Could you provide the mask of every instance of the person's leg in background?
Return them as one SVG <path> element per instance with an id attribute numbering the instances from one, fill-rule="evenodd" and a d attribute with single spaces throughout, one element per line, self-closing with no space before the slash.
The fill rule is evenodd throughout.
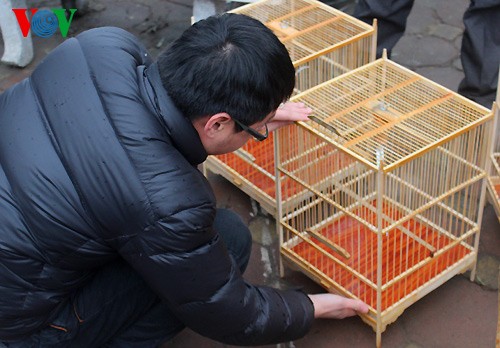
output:
<path id="1" fill-rule="evenodd" d="M 477 102 L 488 108 L 491 108 L 496 95 L 500 60 L 500 31 L 499 27 L 500 19 L 500 0 L 472 0 L 464 15 L 463 21 L 465 26 L 461 49 L 461 59 L 465 77 L 461 82 L 458 88 L 458 92 L 464 96 Z"/>
<path id="2" fill-rule="evenodd" d="M 384 47 L 386 48 L 389 58 L 393 48 L 405 32 L 407 19 L 414 4 L 414 0 L 358 0 L 354 11 L 353 16 L 371 25 L 375 17 L 378 23 L 377 44 L 377 58 L 381 58 Z"/>
<path id="3" fill-rule="evenodd" d="M 84 14 L 88 12 L 89 8 L 89 1 L 91 0 L 61 0 L 61 7 L 67 10 L 67 14 L 69 18 L 69 11 L 70 9 L 74 9 L 76 8 L 77 10 L 74 15 L 77 17 L 83 16 Z"/>
<path id="4" fill-rule="evenodd" d="M 90 347 L 115 347 L 119 348 L 136 347 L 156 347 L 174 336 L 184 329 L 184 325 L 171 313 L 169 309 L 130 266 L 121 260 L 104 267 L 84 288 L 78 291 L 62 308 L 55 319 L 51 321 L 50 325 L 22 341 L 0 343 L 0 347 L 13 347 L 17 348 L 34 347 L 42 348 L 57 347 L 85 348 Z M 248 263 L 251 251 L 252 239 L 248 228 L 237 214 L 228 210 L 218 209 L 214 223 L 214 227 L 226 244 L 230 255 L 243 273 Z"/>

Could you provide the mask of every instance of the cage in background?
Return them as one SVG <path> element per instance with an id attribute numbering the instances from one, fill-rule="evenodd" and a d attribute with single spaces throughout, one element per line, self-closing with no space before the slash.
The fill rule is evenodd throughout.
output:
<path id="1" fill-rule="evenodd" d="M 317 0 L 263 0 L 234 9 L 230 12 L 248 15 L 261 21 L 275 33 L 289 52 L 296 71 L 296 79 L 295 94 L 303 91 L 374 60 L 376 49 L 376 26 L 371 26 Z M 263 143 L 251 140 L 242 148 L 233 153 L 209 157 L 204 165 L 204 169 L 221 175 L 232 182 L 254 199 L 269 213 L 276 213 L 276 192 L 273 134 Z"/>
<path id="2" fill-rule="evenodd" d="M 328 290 L 362 300 L 370 306 L 369 313 L 360 317 L 375 330 L 377 346 L 381 345 L 381 334 L 407 307 L 457 274 L 470 269 L 473 280 L 478 248 L 479 235 L 486 190 L 487 156 L 492 136 L 493 112 L 388 60 L 383 58 L 294 96 L 291 100 L 303 102 L 315 110 L 313 120 L 280 129 L 276 135 L 276 149 L 280 251 L 283 261 L 290 263 Z"/>
<path id="3" fill-rule="evenodd" d="M 496 125 L 497 132 L 494 137 L 493 144 L 490 153 L 490 157 L 491 165 L 488 178 L 488 190 L 491 198 L 491 202 L 494 208 L 499 221 L 500 223 L 500 134 L 498 134 L 498 130 L 500 127 L 498 124 Z M 498 113 L 500 106 L 500 91 L 498 91 L 497 97 L 493 107 L 493 111 Z"/>

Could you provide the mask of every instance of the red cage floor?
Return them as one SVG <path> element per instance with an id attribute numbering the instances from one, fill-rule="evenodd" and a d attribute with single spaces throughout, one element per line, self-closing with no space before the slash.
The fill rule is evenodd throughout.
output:
<path id="1" fill-rule="evenodd" d="M 273 199 L 276 199 L 276 182 L 269 175 L 274 176 L 275 170 L 273 132 L 266 141 L 260 142 L 254 141 L 250 141 L 242 148 L 253 157 L 253 165 L 249 164 L 249 159 L 245 159 L 234 153 L 226 154 L 215 156 L 220 160 L 237 172 L 244 178 Z M 317 147 L 309 151 L 307 155 L 297 150 L 297 148 L 292 149 L 288 149 L 289 153 L 284 156 L 288 158 L 295 158 L 286 165 L 286 169 L 297 172 L 309 171 L 308 177 L 314 176 L 313 182 L 319 182 L 327 178 L 333 174 L 332 171 L 326 170 L 325 163 L 335 164 L 335 172 L 341 170 L 340 166 L 344 167 L 354 162 L 351 158 L 339 151 L 335 151 L 335 149 L 319 139 L 314 139 L 315 143 L 309 144 L 312 148 L 315 144 Z M 304 191 L 304 188 L 285 176 L 282 181 L 282 199 L 285 200 L 300 192 Z M 290 127 L 290 137 L 294 139 L 297 137 L 295 129 Z M 313 160 L 320 159 L 318 163 L 312 165 L 309 163 Z M 309 138 L 307 142 L 312 142 Z M 269 174 L 267 176 L 263 171 Z"/>
<path id="2" fill-rule="evenodd" d="M 429 282 L 446 269 L 473 251 L 458 243 L 445 252 L 436 255 L 436 252 L 453 242 L 452 238 L 433 229 L 414 219 L 410 219 L 402 225 L 417 236 L 437 249 L 434 253 L 422 244 L 409 237 L 398 228 L 394 228 L 382 236 L 382 284 L 386 284 L 424 260 L 428 262 L 413 270 L 407 275 L 395 281 L 382 292 L 382 310 L 386 309 L 400 300 L 421 286 Z M 351 254 L 349 259 L 318 241 L 311 239 L 318 246 L 344 263 L 350 268 L 358 272 L 375 284 L 377 283 L 377 234 L 368 229 L 356 220 L 348 216 L 344 216 L 316 231 Z M 305 261 L 318 269 L 343 288 L 376 309 L 377 290 L 370 286 L 347 268 L 328 258 L 310 244 L 301 240 L 299 244 L 294 246 L 290 249 L 299 255 Z M 376 225 L 376 213 L 366 217 L 372 224 Z"/>

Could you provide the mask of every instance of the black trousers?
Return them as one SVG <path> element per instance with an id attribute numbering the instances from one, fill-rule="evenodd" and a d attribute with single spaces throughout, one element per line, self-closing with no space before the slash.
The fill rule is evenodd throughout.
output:
<path id="1" fill-rule="evenodd" d="M 479 103 L 486 107 L 491 108 L 496 95 L 500 57 L 500 0 L 471 0 L 470 4 L 463 17 L 464 29 L 461 51 L 461 59 L 465 77 L 461 82 L 458 88 L 458 92 L 466 97 Z M 358 0 L 354 13 L 355 17 L 371 25 L 374 17 L 378 19 L 377 57 L 381 57 L 383 49 L 387 48 L 389 55 L 392 49 L 401 37 L 405 31 L 407 18 L 414 4 L 414 0 Z"/>
<path id="2" fill-rule="evenodd" d="M 118 261 L 103 268 L 88 285 L 77 291 L 61 310 L 58 316 L 50 325 L 24 340 L 17 342 L 0 343 L 0 347 L 72 347 L 90 348 L 99 347 L 115 347 L 119 348 L 136 347 L 152 348 L 157 347 L 184 329 L 184 325 L 172 314 L 168 308 L 129 265 L 122 261 Z M 230 255 L 243 273 L 247 266 L 250 256 L 252 240 L 250 232 L 239 216 L 228 210 L 218 208 L 214 226 L 226 244 Z"/>

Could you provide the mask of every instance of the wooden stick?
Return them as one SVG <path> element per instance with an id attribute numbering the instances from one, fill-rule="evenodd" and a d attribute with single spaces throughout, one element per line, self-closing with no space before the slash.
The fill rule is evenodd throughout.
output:
<path id="1" fill-rule="evenodd" d="M 238 150 L 233 151 L 233 153 L 245 161 L 250 163 L 254 163 L 256 160 L 256 158 L 249 152 L 241 148 L 237 149 Z"/>
<path id="2" fill-rule="evenodd" d="M 376 309 L 377 313 L 376 330 L 376 344 L 377 348 L 381 348 L 381 335 L 383 330 L 382 319 L 382 285 L 383 287 L 382 279 L 383 265 L 382 260 L 383 232 L 383 222 L 382 218 L 383 204 L 383 198 L 385 191 L 385 173 L 383 172 L 384 162 L 383 154 L 379 160 L 378 166 L 376 188 L 377 186 L 377 273 L 377 290 Z"/>
<path id="3" fill-rule="evenodd" d="M 317 6 L 311 4 L 300 9 L 292 11 L 282 16 L 278 17 L 274 19 L 270 22 L 266 22 L 268 23 L 264 24 L 273 30 L 277 29 L 279 30 L 280 29 L 279 22 L 281 22 L 295 16 L 300 15 L 305 12 L 315 9 Z"/>
<path id="4" fill-rule="evenodd" d="M 389 122 L 384 125 L 372 130 L 367 132 L 361 136 L 357 137 L 343 145 L 350 148 L 353 145 L 363 141 L 367 138 L 369 138 L 381 133 L 382 132 L 407 119 L 414 116 L 416 114 L 429 109 L 441 103 L 447 99 L 448 99 L 454 96 L 451 92 L 450 94 L 441 96 L 441 97 L 431 102 L 424 105 L 417 109 Z M 402 88 L 398 85 L 391 88 L 385 91 L 389 91 Z M 414 82 L 417 78 L 413 79 L 409 79 L 400 85 L 406 84 L 410 81 Z M 382 94 L 387 94 L 385 93 L 379 93 Z"/>
<path id="5" fill-rule="evenodd" d="M 373 37 L 376 33 L 373 31 L 368 31 L 356 35 L 349 38 L 341 42 L 316 52 L 312 55 L 296 61 L 295 60 L 294 64 L 302 64 L 307 62 L 315 58 L 317 58 L 330 52 L 338 50 L 344 46 L 351 45 L 355 42 L 369 36 Z"/>
<path id="6" fill-rule="evenodd" d="M 441 195 L 436 197 L 425 204 L 424 204 L 414 211 L 401 219 L 394 223 L 384 229 L 384 231 L 388 231 L 394 228 L 398 224 L 405 222 L 414 217 L 420 214 L 427 209 L 438 202 L 441 201 L 448 196 L 450 196 L 455 193 L 460 191 L 462 189 L 469 186 L 474 183 L 484 178 L 487 175 L 483 173 L 482 175 L 479 175 L 470 179 Z"/>
<path id="7" fill-rule="evenodd" d="M 280 41 L 284 44 L 288 41 L 289 41 L 299 36 L 317 29 L 340 20 L 344 18 L 338 17 L 334 17 L 322 22 L 316 24 L 305 29 L 288 34 L 282 28 L 281 31 L 288 35 L 284 38 L 280 39 Z M 275 26 L 274 24 L 273 29 Z"/>
<path id="8" fill-rule="evenodd" d="M 332 132 L 341 137 L 342 137 L 340 133 L 336 130 L 336 128 L 331 125 L 330 124 L 325 122 L 316 116 L 312 115 L 310 115 L 309 118 L 322 126 Z"/>
<path id="9" fill-rule="evenodd" d="M 355 104 L 354 104 L 347 108 L 344 108 L 340 113 L 333 114 L 326 118 L 327 121 L 334 119 L 337 119 L 362 106 L 371 101 L 380 99 L 387 95 L 404 87 L 412 84 L 419 81 L 420 79 L 418 76 L 414 76 L 390 88 L 378 93 L 373 95 L 369 98 L 359 101 Z M 345 76 L 344 74 L 339 77 Z"/>
<path id="10" fill-rule="evenodd" d="M 345 249 L 338 245 L 334 243 L 322 235 L 312 230 L 308 229 L 306 229 L 305 232 L 312 235 L 312 237 L 316 239 L 327 246 L 343 256 L 348 259 L 352 256 L 345 250 Z"/>
<path id="11" fill-rule="evenodd" d="M 384 169 L 387 171 L 391 171 L 400 166 L 401 166 L 410 160 L 427 152 L 434 148 L 439 146 L 457 137 L 470 130 L 475 128 L 484 123 L 485 123 L 493 118 L 493 114 L 489 114 L 479 119 L 474 122 L 470 123 L 465 127 L 461 128 L 450 134 L 444 138 L 441 138 L 434 142 L 429 144 L 418 151 L 401 159 L 389 165 Z"/>
<path id="12" fill-rule="evenodd" d="M 362 219 L 358 216 L 336 202 L 324 194 L 315 189 L 311 186 L 302 180 L 291 173 L 287 171 L 280 167 L 280 171 L 282 172 L 290 178 L 309 190 L 317 195 L 327 202 L 334 206 L 357 221 L 361 223 L 374 232 L 376 230 L 375 226 Z"/>
<path id="13" fill-rule="evenodd" d="M 359 279 L 373 289 L 376 289 L 376 285 L 369 279 L 355 269 L 354 269 L 333 255 L 327 252 L 316 244 L 311 239 L 307 234 L 301 233 L 289 225 L 283 222 L 281 222 L 282 225 L 298 238 L 308 244 L 321 253 L 333 261 L 353 274 Z M 302 258 L 288 247 L 288 242 L 285 242 L 281 247 L 288 252 L 294 254 L 298 258 Z M 313 268 L 312 264 L 308 264 L 308 268 Z M 333 279 L 327 278 L 330 282 Z M 323 275 L 322 278 L 325 278 Z"/>

